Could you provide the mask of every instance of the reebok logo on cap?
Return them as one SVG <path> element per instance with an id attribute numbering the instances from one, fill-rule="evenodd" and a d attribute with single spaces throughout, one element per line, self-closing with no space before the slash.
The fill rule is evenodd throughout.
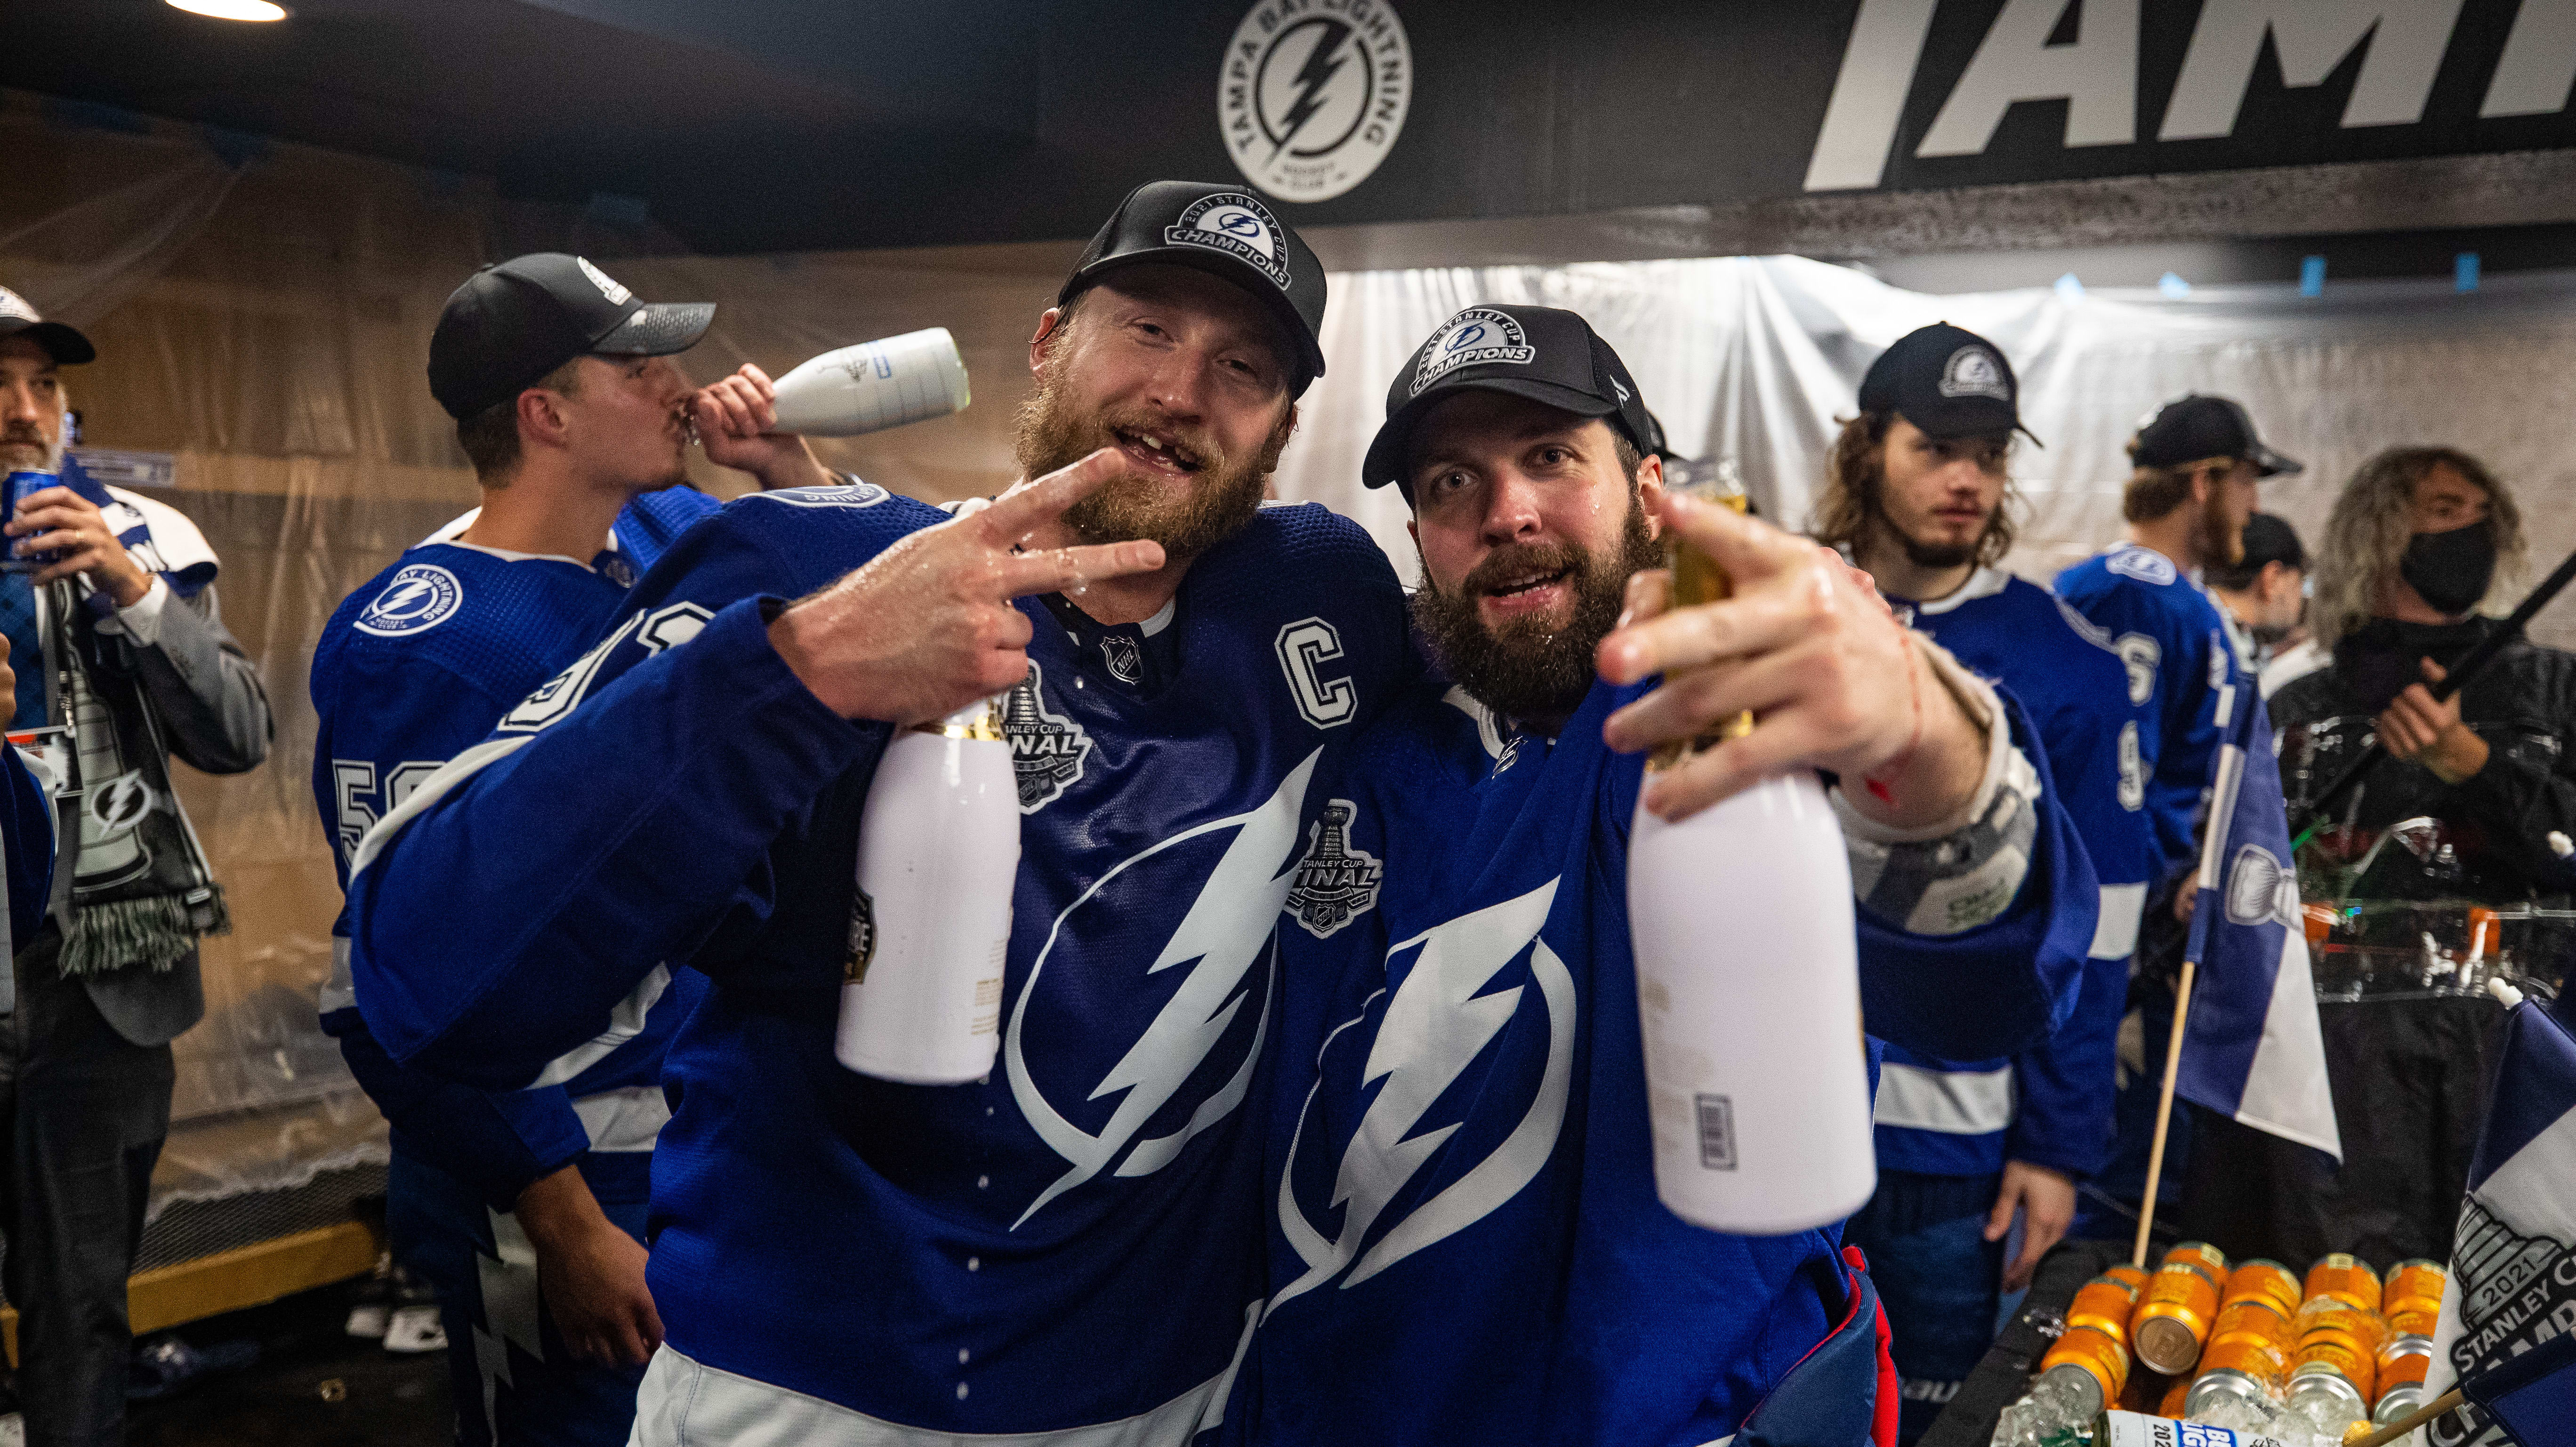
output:
<path id="1" fill-rule="evenodd" d="M 1447 322 L 1423 345 L 1408 395 L 1418 396 L 1438 379 L 1460 367 L 1498 363 L 1527 364 L 1537 356 L 1518 320 L 1492 308 L 1474 307 L 1461 312 Z"/>

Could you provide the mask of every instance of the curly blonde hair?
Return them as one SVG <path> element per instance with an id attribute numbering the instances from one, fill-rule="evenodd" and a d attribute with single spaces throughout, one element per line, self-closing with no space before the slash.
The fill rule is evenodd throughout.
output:
<path id="1" fill-rule="evenodd" d="M 2497 567 L 2487 597 L 2520 580 L 2527 542 L 2517 504 L 2503 483 L 2477 458 L 2448 447 L 2403 447 L 2384 450 L 2361 465 L 2345 485 L 2334 506 L 2317 559 L 2311 628 L 2319 641 L 2329 647 L 2363 627 L 2377 614 L 2381 580 L 2395 576 L 2413 532 L 2412 509 L 2415 488 L 2434 467 L 2447 465 L 2487 494 L 2497 547 Z"/>

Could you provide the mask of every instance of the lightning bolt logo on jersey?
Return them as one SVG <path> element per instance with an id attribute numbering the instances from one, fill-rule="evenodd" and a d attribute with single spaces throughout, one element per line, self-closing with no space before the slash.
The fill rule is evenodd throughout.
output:
<path id="1" fill-rule="evenodd" d="M 1867 1441 L 1880 1372 L 1873 1293 L 1826 1233 L 1743 1239 L 1685 1225 L 1656 1199 L 1626 898 L 1626 847 L 1642 766 L 1600 742 L 1609 711 L 1643 692 L 1597 686 L 1555 739 L 1500 732 L 1486 711 L 1436 678 L 1420 682 L 1314 783 L 1309 812 L 1343 829 L 1335 850 L 1383 862 L 1375 907 L 1328 935 L 1281 931 L 1280 1076 L 1269 1105 L 1275 1217 L 1269 1296 L 1247 1352 L 1223 1440 L 1301 1447 L 1417 1442 L 1613 1442 L 1695 1447 L 1736 1433 L 1760 1402 L 1768 1441 Z M 1939 941 L 1900 934 L 1861 915 L 1862 983 L 1873 1027 L 1957 1045 L 2010 1046 L 2043 1027 L 2076 972 L 2084 910 L 2061 924 L 2047 882 L 2073 849 L 2063 816 L 2053 813 L 2035 840 L 2031 884 L 2001 919 Z"/>
<path id="2" fill-rule="evenodd" d="M 768 646 L 764 610 L 812 592 L 943 513 L 898 497 L 865 508 L 801 509 L 753 495 L 694 533 L 641 583 L 603 653 L 546 696 L 545 719 L 421 785 L 355 888 L 365 902 L 382 867 L 388 893 L 361 913 L 388 952 L 402 948 L 432 888 L 497 877 L 597 881 L 542 918 L 443 925 L 495 960 L 484 987 L 434 1006 L 493 1023 L 453 1049 L 424 1011 L 414 1044 L 455 1071 L 497 1071 L 601 1031 L 651 959 L 715 982 L 668 1057 L 677 1108 L 657 1151 L 651 1281 L 676 1377 L 648 1376 L 638 1419 L 694 1411 L 697 1436 L 728 1401 L 773 1424 L 807 1413 L 889 1445 L 1057 1431 L 1142 1447 L 1182 1443 L 1217 1418 L 1248 1313 L 1265 1295 L 1267 1072 L 1276 1064 L 1279 923 L 1300 871 L 1316 772 L 1413 674 L 1400 587 L 1358 527 L 1315 506 L 1271 507 L 1192 565 L 1174 607 L 1177 673 L 1157 689 L 1127 687 L 1037 599 L 1028 599 L 1031 671 L 1004 707 L 1020 786 L 1022 848 L 1001 1003 L 1004 1055 L 987 1081 L 935 1090 L 860 1077 L 831 1057 L 832 1004 L 854 947 L 853 866 L 868 780 L 887 732 L 824 713 Z M 441 993 L 446 981 L 388 967 L 389 998 Z M 655 650 L 644 635 L 685 607 L 688 637 Z M 583 828 L 555 821 L 566 789 L 582 798 Z"/>

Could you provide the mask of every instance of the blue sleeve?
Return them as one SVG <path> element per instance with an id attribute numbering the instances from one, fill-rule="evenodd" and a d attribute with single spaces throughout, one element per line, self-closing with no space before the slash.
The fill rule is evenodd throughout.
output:
<path id="1" fill-rule="evenodd" d="M 370 836 L 350 881 L 354 987 L 369 1026 L 395 1059 L 471 1085 L 524 1085 L 556 1057 L 610 1032 L 618 1005 L 666 964 L 687 964 L 712 938 L 756 931 L 776 902 L 768 851 L 832 782 L 880 752 L 889 730 L 845 721 L 816 700 L 772 648 L 765 628 L 782 602 L 828 580 L 814 559 L 852 556 L 828 531 L 827 510 L 809 510 L 802 565 L 729 513 L 693 528 L 635 589 L 607 639 L 504 716 L 498 732 L 443 769 Z"/>
<path id="2" fill-rule="evenodd" d="M 2187 628 L 2177 619 L 2167 623 L 2168 641 L 2157 687 L 2162 724 L 2159 752 L 2148 786 L 2148 808 L 2154 823 L 2162 880 L 2188 871 L 2197 861 L 2197 827 L 2223 731 L 2222 705 L 2231 703 L 2239 691 L 2231 649 L 2220 632 Z"/>
<path id="3" fill-rule="evenodd" d="M 2005 1138 L 2005 1158 L 2051 1168 L 2081 1180 L 2101 1169 L 2108 1157 L 2114 1126 L 2117 1030 L 2126 1007 L 2129 961 L 2121 957 L 2087 960 L 2074 1010 L 2052 1035 L 2014 1060 L 2015 1116 Z"/>
<path id="4" fill-rule="evenodd" d="M 2010 1055 L 2049 1034 L 2074 1007 L 2098 917 L 2098 887 L 2091 864 L 2049 782 L 2047 758 L 2020 702 L 1999 686 L 2014 741 L 2040 774 L 2041 791 L 2028 871 L 2014 900 L 2001 916 L 1973 930 L 1946 936 L 1911 935 L 1864 909 L 1857 912 L 1862 998 L 1868 1032 L 1923 1054 L 1953 1060 L 1978 1060 Z"/>
<path id="5" fill-rule="evenodd" d="M 6 790 L 0 797 L 0 830 L 6 830 L 0 844 L 5 853 L 11 939 L 22 944 L 32 940 L 41 928 L 49 902 L 56 851 L 55 812 L 13 744 L 0 749 L 6 757 Z"/>
<path id="6" fill-rule="evenodd" d="M 317 700 L 322 717 L 314 780 L 316 799 L 343 865 L 365 823 L 395 805 L 445 760 L 483 737 L 506 706 L 475 683 L 429 658 L 408 652 L 349 661 L 335 673 L 337 697 Z M 561 1085 L 517 1091 L 486 1091 L 441 1081 L 397 1064 L 372 1037 L 359 1010 L 349 1004 L 345 981 L 337 981 L 323 999 L 322 1029 L 339 1040 L 344 1061 L 411 1153 L 467 1184 L 495 1209 L 509 1210 L 526 1186 L 576 1160 L 589 1148 L 587 1134 Z M 346 948 L 347 910 L 334 927 L 336 955 Z"/>

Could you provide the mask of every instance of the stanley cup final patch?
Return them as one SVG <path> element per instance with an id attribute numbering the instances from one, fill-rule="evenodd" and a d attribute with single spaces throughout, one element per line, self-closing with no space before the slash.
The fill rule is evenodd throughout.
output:
<path id="1" fill-rule="evenodd" d="M 1026 816 L 1054 800 L 1082 776 L 1093 743 L 1079 722 L 1046 709 L 1042 692 L 1042 668 L 1032 659 L 1029 674 L 1004 697 L 1003 732 L 1010 747 L 1020 812 Z"/>
<path id="2" fill-rule="evenodd" d="M 1329 937 L 1375 906 L 1384 870 L 1377 857 L 1351 846 L 1347 831 L 1357 812 L 1353 802 L 1334 798 L 1325 805 L 1320 821 L 1311 827 L 1311 846 L 1299 863 L 1283 908 L 1306 930 L 1319 939 Z"/>

